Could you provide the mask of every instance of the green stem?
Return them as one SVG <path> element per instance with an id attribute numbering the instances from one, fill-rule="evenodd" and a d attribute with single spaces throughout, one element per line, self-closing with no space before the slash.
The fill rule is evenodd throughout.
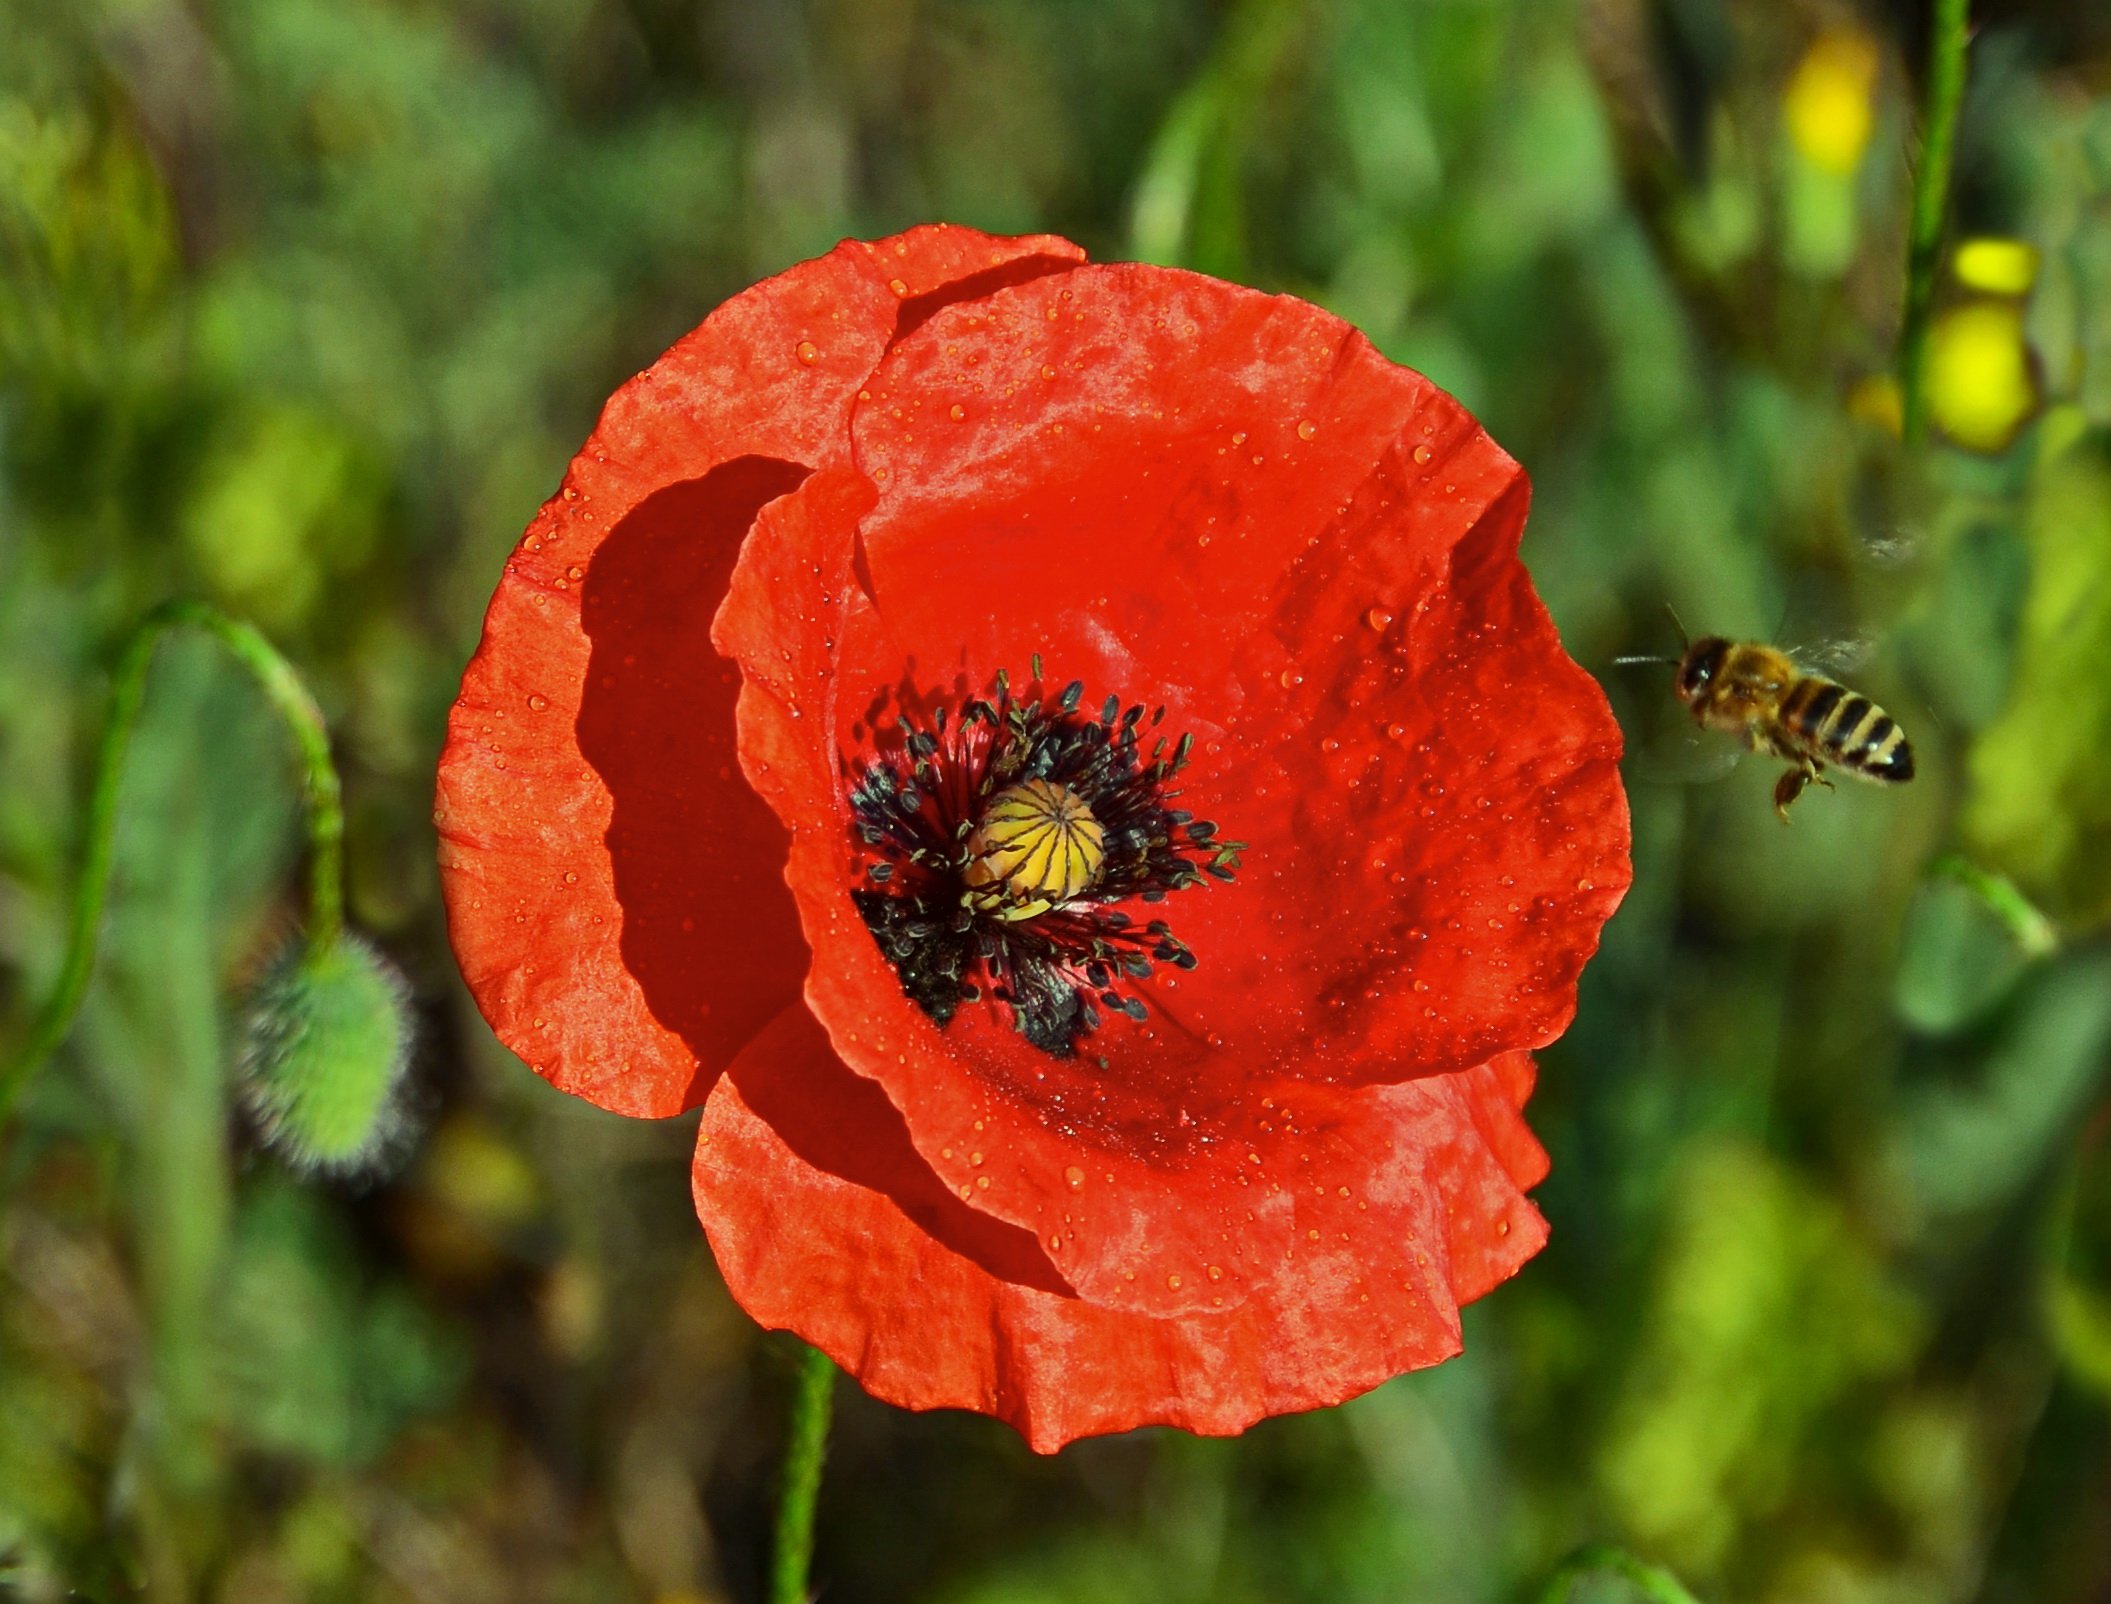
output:
<path id="1" fill-rule="evenodd" d="M 1538 1604 L 1566 1604 L 1575 1583 L 1594 1573 L 1610 1573 L 1623 1579 L 1651 1604 L 1698 1604 L 1697 1600 L 1668 1572 L 1644 1562 L 1614 1545 L 1594 1544 L 1578 1549 L 1558 1566 L 1539 1596 Z"/>
<path id="2" fill-rule="evenodd" d="M 770 1596 L 771 1604 L 807 1604 L 815 1515 L 830 1419 L 836 1368 L 820 1350 L 807 1348 L 804 1353 L 795 1393 L 777 1516 Z"/>
<path id="3" fill-rule="evenodd" d="M 311 694 L 290 663 L 257 629 L 201 602 L 167 602 L 146 616 L 128 640 L 115 671 L 110 709 L 99 745 L 89 804 L 83 864 L 74 894 L 68 944 L 57 981 L 20 1050 L 0 1067 L 0 1120 L 4 1120 L 29 1081 L 67 1035 L 82 1002 L 92 970 L 113 868 L 116 824 L 124 763 L 139 719 L 153 653 L 163 635 L 180 627 L 198 630 L 217 640 L 256 681 L 298 745 L 304 778 L 310 858 L 308 941 L 317 951 L 334 944 L 343 927 L 343 812 L 341 786 L 330 752 L 327 725 Z"/>
<path id="4" fill-rule="evenodd" d="M 1947 854 L 1930 866 L 1930 874 L 1948 879 L 1968 889 L 1999 919 L 2021 951 L 2029 957 L 2037 960 L 2054 954 L 2062 944 L 2058 927 L 2006 877 L 1984 870 L 1960 854 Z"/>
<path id="5" fill-rule="evenodd" d="M 1921 157 L 1915 175 L 1909 245 L 1906 299 L 1900 339 L 1899 370 L 1906 443 L 1918 446 L 1927 433 L 1926 373 L 1931 333 L 1930 319 L 1950 189 L 1957 124 L 1965 85 L 1969 0 L 1935 0 L 1931 25 Z"/>

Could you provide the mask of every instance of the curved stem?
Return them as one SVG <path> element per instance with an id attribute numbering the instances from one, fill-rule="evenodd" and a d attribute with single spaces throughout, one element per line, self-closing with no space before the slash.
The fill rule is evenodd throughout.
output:
<path id="1" fill-rule="evenodd" d="M 771 1604 L 807 1604 L 815 1515 L 831 1412 L 836 1368 L 818 1349 L 806 1348 L 797 1382 L 777 1515 L 770 1595 Z"/>
<path id="2" fill-rule="evenodd" d="M 115 671 L 110 709 L 99 745 L 89 804 L 81 875 L 73 896 L 68 944 L 56 984 L 18 1052 L 0 1067 L 0 1121 L 4 1119 L 32 1077 L 67 1035 L 84 997 L 93 966 L 113 867 L 116 824 L 123 767 L 140 715 L 154 650 L 163 635 L 177 628 L 197 629 L 217 640 L 256 681 L 296 742 L 303 770 L 309 849 L 308 941 L 316 950 L 334 944 L 343 926 L 343 814 L 341 784 L 330 754 L 327 726 L 318 705 L 288 660 L 254 627 L 200 602 L 165 602 L 145 617 L 127 642 Z"/>
<path id="3" fill-rule="evenodd" d="M 1933 862 L 1928 873 L 1951 880 L 1971 891 L 2002 924 L 2021 952 L 2031 959 L 2043 959 L 2058 951 L 2062 940 L 2058 927 L 2005 876 L 1985 871 L 1960 854 L 1951 853 Z"/>
<path id="4" fill-rule="evenodd" d="M 1591 1544 L 1577 1550 L 1559 1565 L 1539 1595 L 1538 1604 L 1566 1604 L 1576 1583 L 1588 1575 L 1602 1572 L 1619 1576 L 1652 1604 L 1699 1604 L 1669 1571 L 1647 1564 L 1620 1547 L 1604 1544 Z"/>
<path id="5" fill-rule="evenodd" d="M 1908 445 L 1920 445 L 1927 433 L 1926 372 L 1930 340 L 1930 319 L 1949 195 L 1957 126 L 1965 82 L 1969 0 L 1935 0 L 1931 21 L 1922 150 L 1914 181 L 1905 309 L 1901 328 L 1899 365 L 1904 437 Z"/>

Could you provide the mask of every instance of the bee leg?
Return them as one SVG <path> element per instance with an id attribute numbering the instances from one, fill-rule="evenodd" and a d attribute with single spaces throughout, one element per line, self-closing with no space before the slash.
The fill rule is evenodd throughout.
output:
<path id="1" fill-rule="evenodd" d="M 1787 770 L 1781 775 L 1774 789 L 1774 803 L 1778 815 L 1784 824 L 1790 823 L 1788 809 L 1801 794 L 1813 776 L 1808 766 L 1799 766 Z"/>

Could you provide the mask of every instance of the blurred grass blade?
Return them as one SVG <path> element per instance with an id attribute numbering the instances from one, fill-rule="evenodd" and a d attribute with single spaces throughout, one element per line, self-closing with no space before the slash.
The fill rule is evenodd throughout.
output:
<path id="1" fill-rule="evenodd" d="M 1131 208 L 1129 252 L 1135 259 L 1165 265 L 1184 265 L 1226 276 L 1242 277 L 1247 257 L 1242 192 L 1243 168 L 1272 87 L 1302 33 L 1310 8 L 1305 0 L 1245 0 L 1226 20 L 1212 53 L 1198 75 L 1172 102 L 1136 181 Z"/>

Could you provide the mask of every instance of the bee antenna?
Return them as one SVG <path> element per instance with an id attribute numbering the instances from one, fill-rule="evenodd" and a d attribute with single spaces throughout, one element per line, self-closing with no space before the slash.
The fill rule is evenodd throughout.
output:
<path id="1" fill-rule="evenodd" d="M 1690 638 L 1681 620 L 1668 600 L 1665 604 L 1665 610 L 1678 637 L 1683 652 L 1690 644 Z"/>
<path id="2" fill-rule="evenodd" d="M 1644 655 L 1615 657 L 1612 661 L 1614 666 L 1658 665 L 1673 666 L 1680 660 L 1662 656 Z"/>

